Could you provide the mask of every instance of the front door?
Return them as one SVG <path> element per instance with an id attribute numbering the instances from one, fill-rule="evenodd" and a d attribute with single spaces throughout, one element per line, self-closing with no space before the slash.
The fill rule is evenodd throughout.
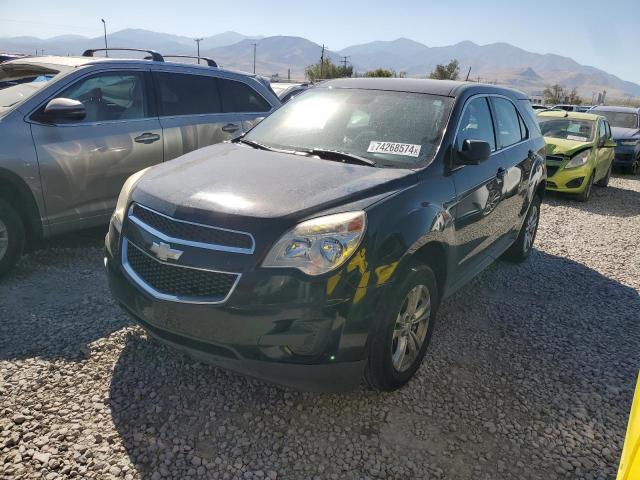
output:
<path id="1" fill-rule="evenodd" d="M 478 165 L 466 165 L 458 168 L 452 173 L 457 195 L 457 203 L 455 209 L 455 223 L 457 243 L 456 250 L 457 271 L 461 280 L 473 275 L 492 261 L 491 248 L 496 240 L 502 235 L 504 221 L 500 217 L 504 181 L 501 163 L 499 159 L 491 111 L 487 97 L 475 97 L 466 104 L 456 136 L 456 149 L 460 149 L 466 139 L 485 141 L 489 143 L 493 152 L 490 158 Z"/>
<path id="2" fill-rule="evenodd" d="M 130 175 L 142 169 L 163 161 L 162 132 L 159 122 L 151 110 L 144 71 L 111 71 L 92 74 L 76 81 L 55 97 L 81 101 L 86 109 L 86 116 L 82 119 L 53 124 L 33 120 L 40 118 L 37 111 L 33 116 L 31 127 L 39 164 L 47 214 L 52 233 L 65 230 L 72 224 L 74 228 L 95 225 L 107 222 L 113 210 L 122 185 Z"/>

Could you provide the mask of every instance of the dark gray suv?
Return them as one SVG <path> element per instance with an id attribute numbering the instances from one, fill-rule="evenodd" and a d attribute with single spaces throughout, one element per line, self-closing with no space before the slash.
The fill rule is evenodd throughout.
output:
<path id="1" fill-rule="evenodd" d="M 0 65 L 0 136 L 2 143 L 0 154 L 0 275 L 8 270 L 19 257 L 28 238 L 38 238 L 107 223 L 114 209 L 118 195 L 127 177 L 142 169 L 177 157 L 193 150 L 223 141 L 241 134 L 281 105 L 266 79 L 257 76 L 220 69 L 211 60 L 205 65 L 165 62 L 162 56 L 153 51 L 150 60 L 127 60 L 92 56 L 94 51 L 87 51 L 82 57 L 36 57 L 14 60 Z"/>
<path id="2" fill-rule="evenodd" d="M 489 85 L 432 80 L 380 79 L 331 79 L 292 99 L 241 138 L 199 150 L 131 177 L 122 190 L 106 240 L 106 266 L 114 298 L 131 317 L 159 340 L 207 362 L 248 375 L 304 389 L 340 389 L 356 386 L 363 377 L 375 390 L 393 390 L 407 383 L 422 363 L 432 333 L 438 305 L 499 257 L 522 262 L 532 253 L 546 181 L 545 142 L 526 94 Z"/>

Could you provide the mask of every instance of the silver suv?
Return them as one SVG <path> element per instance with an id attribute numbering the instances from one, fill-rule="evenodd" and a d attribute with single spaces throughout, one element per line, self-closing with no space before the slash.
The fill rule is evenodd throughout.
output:
<path id="1" fill-rule="evenodd" d="M 88 50 L 80 57 L 36 57 L 13 60 L 0 65 L 0 262 L 0 276 L 18 260 L 27 239 L 46 237 L 74 230 L 108 223 L 125 180 L 133 173 L 153 165 L 175 158 L 193 150 L 239 136 L 280 105 L 267 80 L 254 75 L 219 69 L 212 60 L 206 59 L 207 65 L 166 62 L 160 54 L 149 50 L 149 59 L 131 60 L 93 57 L 94 50 Z"/>

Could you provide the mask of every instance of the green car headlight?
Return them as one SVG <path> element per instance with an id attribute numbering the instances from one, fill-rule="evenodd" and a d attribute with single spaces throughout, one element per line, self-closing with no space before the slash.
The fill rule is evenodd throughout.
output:
<path id="1" fill-rule="evenodd" d="M 576 168 L 583 166 L 588 160 L 589 156 L 591 152 L 590 150 L 585 150 L 573 156 L 569 162 L 563 167 L 566 169 Z"/>

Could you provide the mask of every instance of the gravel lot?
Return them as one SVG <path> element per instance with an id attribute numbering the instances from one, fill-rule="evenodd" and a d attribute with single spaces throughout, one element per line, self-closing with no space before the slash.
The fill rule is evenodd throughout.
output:
<path id="1" fill-rule="evenodd" d="M 178 478 L 361 479 L 365 478 L 504 479 L 612 479 L 617 468 L 640 357 L 640 178 L 617 176 L 608 189 L 597 189 L 588 205 L 555 196 L 545 200 L 536 250 L 528 262 L 517 266 L 500 261 L 442 306 L 431 349 L 416 379 L 407 388 L 393 394 L 376 394 L 363 388 L 347 394 L 311 394 L 288 391 L 206 366 L 157 344 L 131 323 L 110 299 L 102 269 L 102 230 L 56 239 L 24 258 L 18 269 L 0 284 L 0 478 Z"/>

